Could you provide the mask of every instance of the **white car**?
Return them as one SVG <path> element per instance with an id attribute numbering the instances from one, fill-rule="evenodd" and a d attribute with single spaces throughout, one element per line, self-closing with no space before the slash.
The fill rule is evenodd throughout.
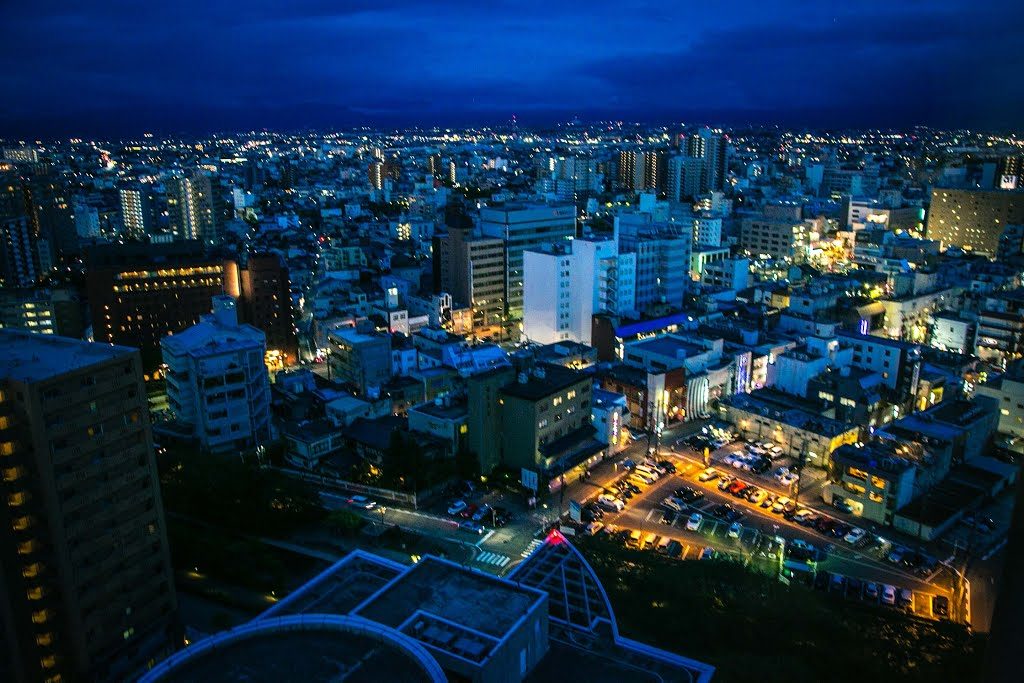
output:
<path id="1" fill-rule="evenodd" d="M 765 451 L 759 444 L 754 443 L 747 445 L 747 450 L 751 453 L 757 455 L 764 455 Z"/>
<path id="2" fill-rule="evenodd" d="M 698 531 L 702 522 L 702 514 L 695 512 L 690 515 L 686 524 L 687 530 L 694 531 Z"/>
<path id="3" fill-rule="evenodd" d="M 779 478 L 779 482 L 783 485 L 788 486 L 794 484 L 799 479 L 799 475 L 792 473 L 788 473 Z"/>
<path id="4" fill-rule="evenodd" d="M 844 538 L 844 541 L 852 545 L 856 544 L 862 540 L 866 535 L 866 531 L 860 528 L 855 527 L 848 532 Z"/>
<path id="5" fill-rule="evenodd" d="M 775 479 L 780 480 L 785 476 L 789 475 L 791 473 L 787 467 L 779 467 L 773 471 L 772 475 Z"/>
<path id="6" fill-rule="evenodd" d="M 733 522 L 735 523 L 731 524 L 726 535 L 730 538 L 739 538 L 742 528 L 742 526 L 737 522 Z"/>
<path id="7" fill-rule="evenodd" d="M 697 476 L 698 480 L 702 482 L 706 482 L 714 479 L 719 476 L 719 472 L 713 468 L 709 467 L 703 471 Z"/>
<path id="8" fill-rule="evenodd" d="M 890 605 L 895 605 L 896 599 L 896 591 L 894 586 L 886 584 L 882 585 L 882 594 L 881 599 L 883 604 Z"/>
<path id="9" fill-rule="evenodd" d="M 462 500 L 459 500 L 454 502 L 449 506 L 448 511 L 448 515 L 457 515 L 464 511 L 468 506 L 466 502 Z"/>
<path id="10" fill-rule="evenodd" d="M 625 506 L 623 501 L 609 494 L 603 494 L 598 497 L 597 502 L 598 506 L 607 511 L 619 512 L 623 510 Z"/>
<path id="11" fill-rule="evenodd" d="M 725 464 L 735 467 L 737 462 L 738 458 L 737 454 L 730 453 L 725 456 L 722 461 L 724 465 Z"/>
<path id="12" fill-rule="evenodd" d="M 663 500 L 663 505 L 669 509 L 679 513 L 683 508 L 683 504 L 673 496 L 670 496 Z"/>

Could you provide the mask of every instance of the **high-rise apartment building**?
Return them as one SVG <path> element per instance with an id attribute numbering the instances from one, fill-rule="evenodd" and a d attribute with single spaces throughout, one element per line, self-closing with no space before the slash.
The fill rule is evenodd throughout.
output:
<path id="1" fill-rule="evenodd" d="M 680 224 L 654 221 L 650 214 L 637 213 L 618 216 L 614 221 L 619 254 L 635 254 L 635 309 L 642 312 L 653 307 L 665 306 L 676 308 L 681 307 L 683 297 L 691 280 L 689 272 L 693 240 L 692 220 Z"/>
<path id="2" fill-rule="evenodd" d="M 166 184 L 168 212 L 171 231 L 177 240 L 199 240 L 207 244 L 214 244 L 219 240 L 218 221 L 213 185 L 208 175 L 197 173 L 189 177 L 173 178 Z"/>
<path id="3" fill-rule="evenodd" d="M 36 233 L 32 230 L 27 215 L 0 217 L 0 279 L 5 287 L 31 287 L 39 281 L 44 271 L 49 271 L 49 260 L 46 254 L 46 250 L 40 251 L 40 245 Z"/>
<path id="4" fill-rule="evenodd" d="M 701 193 L 704 161 L 701 157 L 681 156 L 673 156 L 667 161 L 666 193 L 669 200 L 675 202 L 690 201 Z"/>
<path id="5" fill-rule="evenodd" d="M 687 153 L 689 157 L 701 158 L 703 162 L 702 167 L 701 192 L 715 191 L 723 189 L 727 168 L 727 149 L 726 140 L 723 136 L 705 128 L 687 138 Z"/>
<path id="6" fill-rule="evenodd" d="M 530 341 L 545 344 L 568 340 L 591 344 L 592 317 L 596 313 L 625 314 L 635 310 L 635 280 L 636 254 L 619 254 L 617 242 L 613 239 L 580 238 L 575 240 L 528 249 L 524 253 L 524 296 L 523 333 Z"/>
<path id="7" fill-rule="evenodd" d="M 5 639 L 8 674 L 16 681 L 131 681 L 148 666 L 176 648 L 176 599 L 139 355 L 135 349 L 4 329 L 0 333 L 0 504 L 0 631 Z"/>
<path id="8" fill-rule="evenodd" d="M 573 239 L 576 235 L 576 210 L 573 204 L 509 204 L 501 206 L 485 207 L 480 210 L 481 230 L 483 236 L 502 239 L 505 243 L 506 261 L 506 323 L 511 326 L 522 320 L 523 252 L 528 248 Z"/>
<path id="9" fill-rule="evenodd" d="M 141 239 L 153 233 L 155 225 L 155 216 L 152 196 L 149 190 L 142 186 L 122 188 L 119 192 L 121 219 L 123 236 L 134 239 Z"/>
<path id="10" fill-rule="evenodd" d="M 617 183 L 620 188 L 628 190 L 637 190 L 642 188 L 644 173 L 644 153 L 635 149 L 619 150 L 618 163 Z"/>
<path id="11" fill-rule="evenodd" d="M 449 292 L 457 304 L 470 307 L 472 311 L 473 335 L 478 338 L 500 340 L 504 335 L 506 271 L 505 262 L 505 241 L 496 237 L 484 237 L 467 228 L 450 228 L 448 234 L 436 236 L 434 242 L 435 273 L 440 291 Z"/>
<path id="12" fill-rule="evenodd" d="M 239 323 L 235 300 L 227 294 L 213 297 L 212 314 L 206 316 L 197 324 L 181 332 L 164 338 L 161 343 L 163 360 L 166 365 L 167 395 L 171 411 L 177 423 L 190 427 L 193 435 L 203 449 L 214 452 L 233 451 L 265 443 L 271 439 L 269 379 L 266 364 L 266 339 L 263 333 L 250 325 Z"/>
<path id="13" fill-rule="evenodd" d="M 980 253 L 995 255 L 998 251 L 1000 236 L 1009 224 L 1024 223 L 1024 191 L 976 190 L 941 188 L 932 188 L 926 228 L 926 238 L 940 241 L 945 247 L 955 246 Z"/>

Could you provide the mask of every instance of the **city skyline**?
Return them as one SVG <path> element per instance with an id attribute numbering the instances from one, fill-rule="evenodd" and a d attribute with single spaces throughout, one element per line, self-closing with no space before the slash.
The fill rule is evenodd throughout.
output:
<path id="1" fill-rule="evenodd" d="M 1017 78 L 1022 58 L 1011 48 L 1022 10 L 1005 2 L 981 8 L 956 0 L 935 4 L 866 2 L 849 8 L 742 5 L 726 15 L 712 8 L 567 4 L 552 7 L 535 3 L 482 7 L 457 1 L 426 7 L 402 2 L 346 3 L 343 9 L 312 1 L 283 9 L 261 3 L 163 7 L 109 3 L 103 7 L 37 8 L 10 6 L 0 10 L 0 83 L 15 96 L 0 117 L 0 135 L 29 137 L 120 135 L 255 129 L 288 130 L 362 125 L 425 126 L 494 125 L 515 119 L 530 126 L 570 120 L 700 121 L 729 125 L 852 126 L 893 127 L 916 125 L 1002 129 L 1012 126 L 1024 102 L 1024 91 Z"/>

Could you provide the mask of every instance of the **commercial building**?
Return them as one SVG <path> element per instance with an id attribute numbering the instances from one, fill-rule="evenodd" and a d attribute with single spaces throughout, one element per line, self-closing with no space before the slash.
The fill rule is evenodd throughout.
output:
<path id="1" fill-rule="evenodd" d="M 997 253 L 1000 237 L 1007 225 L 1024 223 L 1024 192 L 1017 191 L 953 189 L 949 188 L 933 188 L 925 233 L 927 239 L 940 240 L 945 247 L 953 246 L 993 256 Z"/>
<path id="2" fill-rule="evenodd" d="M 500 206 L 484 207 L 480 209 L 480 228 L 484 236 L 503 240 L 505 248 L 505 260 L 506 274 L 505 298 L 506 326 L 522 321 L 523 312 L 523 252 L 529 248 L 569 240 L 576 238 L 576 210 L 573 204 L 516 204 L 511 203 Z"/>
<path id="3" fill-rule="evenodd" d="M 455 302 L 471 307 L 474 336 L 481 339 L 500 339 L 504 338 L 506 280 L 505 241 L 498 237 L 484 237 L 469 229 L 450 228 L 448 233 L 434 237 L 435 280 L 440 291 L 449 292 Z"/>
<path id="4" fill-rule="evenodd" d="M 381 387 L 388 382 L 392 375 L 391 338 L 389 334 L 359 332 L 354 329 L 340 329 L 328 333 L 329 351 L 328 364 L 332 379 L 337 382 L 350 384 L 360 395 L 375 398 L 379 395 Z"/>
<path id="5" fill-rule="evenodd" d="M 741 224 L 740 241 L 740 248 L 753 257 L 764 256 L 776 259 L 799 263 L 806 261 L 810 246 L 809 230 L 806 224 L 799 220 L 774 219 L 766 217 L 744 219 Z"/>
<path id="6" fill-rule="evenodd" d="M 920 347 L 911 343 L 841 330 L 836 333 L 841 342 L 853 347 L 852 366 L 882 375 L 885 385 L 891 390 L 893 402 L 905 410 L 917 395 L 922 362 Z"/>
<path id="7" fill-rule="evenodd" d="M 355 669 L 380 681 L 502 683 L 561 680 L 633 680 L 640 671 L 645 679 L 710 683 L 714 667 L 620 636 L 616 617 L 601 582 L 579 551 L 560 533 L 555 531 L 506 578 L 494 577 L 430 555 L 409 566 L 357 549 L 247 624 L 203 640 L 155 667 L 140 683 L 175 683 L 207 679 L 230 680 L 251 676 L 254 670 L 272 680 L 324 680 Z"/>
<path id="8" fill-rule="evenodd" d="M 1024 361 L 1018 360 L 1010 365 L 1002 375 L 995 376 L 985 383 L 977 386 L 974 392 L 978 395 L 990 397 L 998 402 L 999 419 L 997 428 L 1000 433 L 1024 438 Z"/>
<path id="9" fill-rule="evenodd" d="M 298 351 L 294 316 L 292 310 L 288 267 L 280 255 L 272 253 L 250 254 L 242 268 L 228 262 L 226 271 L 227 292 L 239 300 L 239 319 L 265 333 L 268 352 L 268 367 L 278 368 L 296 363 Z"/>
<path id="10" fill-rule="evenodd" d="M 840 446 L 857 442 L 860 436 L 860 427 L 828 418 L 806 409 L 796 406 L 793 397 L 763 389 L 747 394 L 736 394 L 723 398 L 720 404 L 723 418 L 738 428 L 744 439 L 769 440 L 781 446 L 786 454 L 818 467 L 828 467 L 833 453 Z"/>
<path id="11" fill-rule="evenodd" d="M 961 354 L 972 354 L 975 346 L 976 320 L 964 314 L 958 310 L 941 310 L 933 314 L 928 344 L 932 347 Z"/>
<path id="12" fill-rule="evenodd" d="M 271 439 L 269 379 L 266 364 L 266 339 L 262 332 L 247 324 L 239 324 L 235 300 L 228 295 L 219 295 L 213 298 L 213 312 L 195 325 L 179 333 L 165 337 L 161 343 L 163 361 L 166 366 L 167 396 L 171 412 L 177 424 L 189 427 L 193 437 L 203 449 L 216 452 L 241 449 L 265 443 Z"/>
<path id="13" fill-rule="evenodd" d="M 594 438 L 595 430 L 591 423 L 592 380 L 587 374 L 554 364 L 539 364 L 530 371 L 521 373 L 498 391 L 501 420 L 501 459 L 503 464 L 515 471 L 527 470 L 535 474 L 538 488 L 554 490 L 561 484 L 560 477 L 579 467 L 586 467 L 606 446 Z"/>
<path id="14" fill-rule="evenodd" d="M 85 326 L 82 303 L 76 290 L 69 287 L 56 287 L 52 288 L 26 288 L 0 289 L 0 328 L 19 328 L 42 333 L 78 338 L 82 337 Z"/>
<path id="15" fill-rule="evenodd" d="M 131 681 L 148 663 L 166 656 L 180 641 L 175 629 L 177 607 L 139 353 L 135 349 L 4 329 L 0 335 L 0 496 L 6 502 L 0 509 L 0 633 L 5 638 L 4 668 L 15 681 Z"/>
<path id="16" fill-rule="evenodd" d="M 843 445 L 833 452 L 827 482 L 823 485 L 822 494 L 825 503 L 847 506 L 852 514 L 880 524 L 891 525 L 897 512 L 929 489 L 949 473 L 950 461 L 947 455 L 933 450 L 919 442 L 893 438 L 887 434 L 861 445 Z"/>
<path id="17" fill-rule="evenodd" d="M 198 241 L 154 245 L 138 243 L 97 246 L 86 251 L 86 289 L 92 317 L 93 337 L 96 341 L 138 347 L 141 352 L 144 371 L 148 378 L 154 374 L 162 360 L 160 342 L 166 335 L 179 332 L 194 324 L 210 310 L 213 297 L 226 291 L 228 265 L 222 260 L 208 256 Z"/>

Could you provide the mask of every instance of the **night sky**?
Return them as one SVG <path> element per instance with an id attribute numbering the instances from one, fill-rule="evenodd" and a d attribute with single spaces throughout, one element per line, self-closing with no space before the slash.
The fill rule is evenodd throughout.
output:
<path id="1" fill-rule="evenodd" d="M 544 124 L 570 118 L 709 122 L 733 125 L 772 123 L 816 127 L 933 125 L 1020 129 L 1024 113 L 1024 3 L 1001 0 L 882 0 L 835 2 L 773 0 L 718 2 L 588 2 L 549 0 L 306 0 L 23 2 L 0 1 L 0 135 L 132 135 L 141 132 L 197 132 L 258 128 L 292 129 L 360 125 L 460 125 L 507 122 L 513 114 L 521 123 Z"/>

